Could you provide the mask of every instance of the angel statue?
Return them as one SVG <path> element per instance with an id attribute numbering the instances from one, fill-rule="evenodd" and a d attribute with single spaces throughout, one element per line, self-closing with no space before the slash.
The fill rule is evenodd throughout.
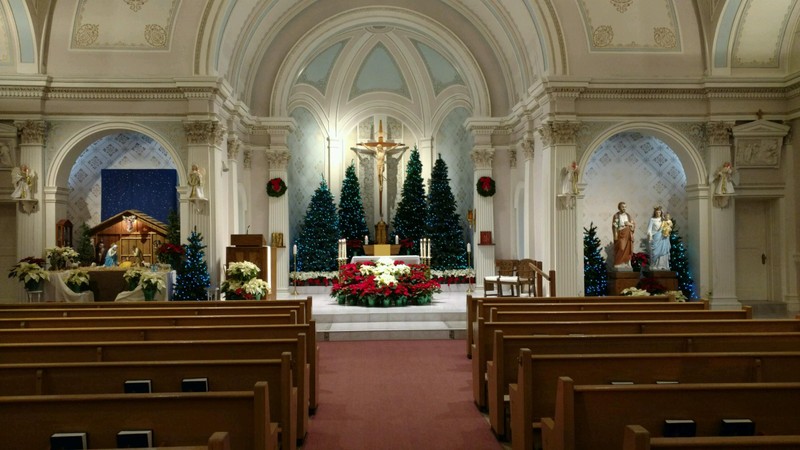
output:
<path id="1" fill-rule="evenodd" d="M 27 200 L 31 199 L 31 193 L 33 182 L 34 172 L 26 165 L 21 165 L 23 166 L 13 168 L 11 173 L 14 190 L 11 195 L 12 198 L 18 200 Z"/>
<path id="2" fill-rule="evenodd" d="M 191 188 L 189 196 L 190 199 L 199 199 L 204 198 L 202 187 L 204 183 L 204 179 L 205 171 L 197 166 L 198 165 L 193 164 L 189 173 L 188 178 L 188 184 Z"/>
<path id="3" fill-rule="evenodd" d="M 730 162 L 726 162 L 715 172 L 713 180 L 715 184 L 714 189 L 714 196 L 713 201 L 716 206 L 723 208 L 728 206 L 730 196 L 734 195 L 735 170 Z"/>
<path id="4" fill-rule="evenodd" d="M 563 168 L 562 171 L 562 178 L 561 195 L 576 195 L 579 193 L 578 186 L 579 169 L 576 162 L 574 160 L 570 165 Z"/>

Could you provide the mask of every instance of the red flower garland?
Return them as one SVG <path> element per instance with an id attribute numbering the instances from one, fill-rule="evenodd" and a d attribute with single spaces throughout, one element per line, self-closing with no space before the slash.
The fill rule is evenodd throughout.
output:
<path id="1" fill-rule="evenodd" d="M 478 194 L 485 197 L 490 197 L 494 195 L 496 191 L 495 182 L 491 177 L 484 176 L 479 178 L 476 186 Z"/>

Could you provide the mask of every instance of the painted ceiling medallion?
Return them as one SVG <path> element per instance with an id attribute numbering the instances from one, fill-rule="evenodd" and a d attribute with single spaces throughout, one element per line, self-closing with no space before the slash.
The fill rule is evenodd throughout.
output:
<path id="1" fill-rule="evenodd" d="M 654 29 L 654 40 L 657 46 L 663 48 L 675 48 L 677 45 L 677 40 L 675 35 L 673 31 L 666 27 L 658 27 Z"/>
<path id="2" fill-rule="evenodd" d="M 626 12 L 633 2 L 633 0 L 610 0 L 611 4 L 621 13 L 622 13 Z"/>
<path id="3" fill-rule="evenodd" d="M 83 24 L 78 30 L 74 38 L 76 43 L 78 47 L 87 47 L 91 45 L 98 40 L 99 32 L 99 24 Z"/>
<path id="4" fill-rule="evenodd" d="M 593 42 L 596 47 L 605 47 L 609 46 L 612 42 L 614 37 L 614 31 L 612 27 L 607 25 L 603 25 L 596 28 L 593 33 Z"/>
<path id="5" fill-rule="evenodd" d="M 148 0 L 124 0 L 126 4 L 128 4 L 131 10 L 137 13 Z"/>
<path id="6" fill-rule="evenodd" d="M 167 48 L 167 33 L 165 29 L 159 25 L 155 24 L 148 24 L 145 28 L 145 38 L 148 44 L 155 48 Z"/>

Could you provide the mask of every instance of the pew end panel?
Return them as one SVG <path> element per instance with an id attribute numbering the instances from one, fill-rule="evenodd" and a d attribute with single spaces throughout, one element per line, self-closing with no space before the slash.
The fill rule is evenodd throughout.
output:
<path id="1" fill-rule="evenodd" d="M 627 425 L 623 439 L 623 450 L 791 450 L 800 449 L 800 435 L 758 436 L 718 437 L 706 436 L 702 437 L 672 438 L 651 437 L 650 431 L 639 425 Z"/>

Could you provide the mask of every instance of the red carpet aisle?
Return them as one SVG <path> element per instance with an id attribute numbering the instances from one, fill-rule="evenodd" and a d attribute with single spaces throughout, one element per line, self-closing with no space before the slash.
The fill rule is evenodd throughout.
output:
<path id="1" fill-rule="evenodd" d="M 458 340 L 410 341 L 356 341 L 320 342 L 320 395 L 318 412 L 311 418 L 309 433 L 302 450 L 428 450 L 471 449 L 490 450 L 503 448 L 491 433 L 489 424 L 472 402 L 470 371 L 470 360 L 463 356 L 464 341 Z"/>

